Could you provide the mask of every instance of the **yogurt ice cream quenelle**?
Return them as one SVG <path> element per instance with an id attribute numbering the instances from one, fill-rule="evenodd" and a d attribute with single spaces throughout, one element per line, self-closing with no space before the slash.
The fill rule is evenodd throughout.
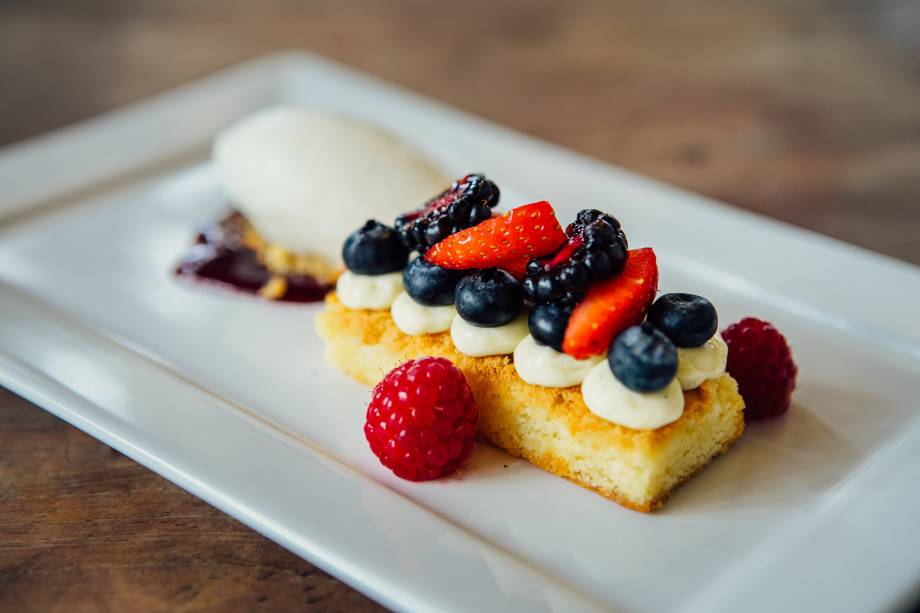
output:
<path id="1" fill-rule="evenodd" d="M 293 253 L 320 255 L 336 266 L 341 263 L 341 245 L 358 220 L 374 218 L 389 224 L 399 214 L 424 202 L 450 183 L 450 179 L 416 151 L 383 130 L 355 120 L 326 113 L 293 107 L 275 107 L 248 116 L 219 134 L 213 146 L 213 159 L 220 179 L 232 202 L 267 243 Z"/>

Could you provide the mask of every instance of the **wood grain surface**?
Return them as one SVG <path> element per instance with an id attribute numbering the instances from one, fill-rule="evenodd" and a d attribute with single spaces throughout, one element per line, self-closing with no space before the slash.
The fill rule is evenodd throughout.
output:
<path id="1" fill-rule="evenodd" d="M 645 1 L 514 0 L 505 2 L 329 1 L 0 0 L 0 144 L 13 142 L 134 101 L 246 58 L 287 47 L 311 49 L 467 110 L 605 160 L 749 209 L 914 263 L 920 263 L 920 4 L 914 0 Z M 193 611 L 374 610 L 374 603 L 181 490 L 9 392 L 0 390 L 0 611 Z"/>

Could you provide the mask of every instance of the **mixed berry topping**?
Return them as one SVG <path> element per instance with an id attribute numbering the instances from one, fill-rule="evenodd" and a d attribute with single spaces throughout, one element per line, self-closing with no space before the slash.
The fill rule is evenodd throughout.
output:
<path id="1" fill-rule="evenodd" d="M 668 386 L 675 377 L 678 367 L 678 350 L 668 337 L 648 323 L 643 324 L 630 327 L 617 336 L 610 348 L 608 361 L 614 376 L 627 388 L 637 392 L 645 393 L 659 391 Z"/>
<path id="2" fill-rule="evenodd" d="M 522 274 L 529 260 L 547 255 L 556 251 L 567 239 L 555 215 L 553 208 L 548 202 L 542 201 L 518 207 L 499 217 L 493 217 L 475 226 L 457 232 L 431 247 L 424 256 L 428 261 L 449 269 L 478 269 L 499 267 L 513 274 Z"/>
<path id="3" fill-rule="evenodd" d="M 563 345 L 564 352 L 578 359 L 584 359 L 594 355 L 601 355 L 606 351 L 615 337 L 628 327 L 641 323 L 657 292 L 658 270 L 654 251 L 650 247 L 629 251 L 624 271 L 613 278 L 592 284 L 589 288 L 584 299 L 575 306 L 567 325 Z"/>
<path id="4" fill-rule="evenodd" d="M 567 240 L 557 252 L 548 258 L 531 260 L 526 268 L 527 276 L 524 282 L 524 289 L 527 299 L 535 304 L 550 303 L 572 305 L 580 301 L 591 283 L 609 279 L 622 272 L 627 258 L 627 240 L 618 220 L 608 214 L 592 209 L 587 209 L 579 212 L 574 223 L 570 224 L 566 230 Z"/>
<path id="5" fill-rule="evenodd" d="M 685 293 L 668 293 L 658 298 L 650 308 L 648 314 L 648 322 L 666 335 L 677 347 L 686 348 L 698 347 L 704 344 L 716 333 L 718 326 L 718 317 L 714 305 L 707 299 L 701 296 Z"/>
<path id="6" fill-rule="evenodd" d="M 405 266 L 408 259 L 409 251 L 403 244 L 395 230 L 375 220 L 368 220 L 363 226 L 348 236 L 343 246 L 342 255 L 344 262 L 348 269 L 357 274 L 372 275 L 379 275 L 402 270 Z"/>
<path id="7" fill-rule="evenodd" d="M 468 459 L 473 450 L 479 412 L 468 384 L 462 372 L 444 358 L 427 357 L 406 362 L 389 372 L 375 387 L 367 410 L 364 432 L 371 449 L 383 465 L 390 469 L 399 477 L 413 481 L 436 479 L 454 472 Z"/>
<path id="8" fill-rule="evenodd" d="M 563 351 L 563 343 L 568 322 L 573 310 L 573 306 L 555 303 L 536 304 L 529 313 L 528 325 L 531 336 L 540 344 L 549 346 L 559 352 Z"/>
<path id="9" fill-rule="evenodd" d="M 798 370 L 786 339 L 772 324 L 749 316 L 728 327 L 721 333 L 728 347 L 727 372 L 738 381 L 740 393 L 745 402 L 745 419 L 749 421 L 778 416 L 786 412 L 790 406 L 792 393 L 795 388 Z"/>
<path id="10" fill-rule="evenodd" d="M 418 303 L 428 306 L 444 306 L 453 304 L 457 285 L 463 276 L 464 272 L 443 268 L 422 258 L 414 258 L 403 271 L 403 285 L 406 292 Z"/>
<path id="11" fill-rule="evenodd" d="M 460 230 L 474 226 L 490 218 L 492 209 L 499 201 L 500 192 L 497 186 L 481 174 L 469 174 L 454 182 L 451 187 L 416 210 L 402 215 L 396 219 L 395 226 L 406 247 L 410 249 L 422 252 Z"/>
<path id="12" fill-rule="evenodd" d="M 497 327 L 511 322 L 520 312 L 523 306 L 523 296 L 520 285 L 512 275 L 498 267 L 478 271 L 463 278 L 456 287 L 455 304 L 458 314 L 465 320 L 480 327 Z"/>

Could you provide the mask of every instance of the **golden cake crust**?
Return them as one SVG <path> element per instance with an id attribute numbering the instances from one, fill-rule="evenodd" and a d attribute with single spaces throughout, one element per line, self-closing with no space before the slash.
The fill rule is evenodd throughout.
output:
<path id="1" fill-rule="evenodd" d="M 398 331 L 388 311 L 353 310 L 343 306 L 332 292 L 326 299 L 326 308 L 317 318 L 317 331 L 327 342 L 327 359 L 354 378 L 368 385 L 375 385 L 389 369 L 406 360 L 429 355 L 448 358 L 463 371 L 480 406 L 480 435 L 488 441 L 550 472 L 570 479 L 627 507 L 647 512 L 661 505 L 672 490 L 730 447 L 744 430 L 743 402 L 738 394 L 736 382 L 727 375 L 706 382 L 697 389 L 685 392 L 684 414 L 675 422 L 654 430 L 634 430 L 602 419 L 587 409 L 578 386 L 560 389 L 526 384 L 516 373 L 511 356 L 470 357 L 457 352 L 447 332 L 413 337 Z M 611 450 L 637 464 L 652 467 L 661 482 L 661 487 L 649 484 L 649 497 L 629 495 L 614 483 L 602 484 L 584 458 L 585 453 L 602 456 Z M 687 455 L 687 449 L 676 449 L 683 438 L 716 433 L 704 441 L 706 448 L 691 466 L 677 474 L 667 474 L 668 463 L 675 464 L 673 455 Z M 556 433 L 547 428 L 546 424 L 563 428 Z"/>

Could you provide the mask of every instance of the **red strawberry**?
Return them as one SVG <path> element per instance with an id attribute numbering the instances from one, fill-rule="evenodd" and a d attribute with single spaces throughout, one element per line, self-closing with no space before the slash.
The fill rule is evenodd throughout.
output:
<path id="1" fill-rule="evenodd" d="M 495 217 L 449 236 L 429 249 L 424 256 L 427 261 L 448 269 L 465 269 L 498 267 L 513 262 L 545 256 L 555 251 L 567 238 L 560 225 L 550 204 L 546 200 L 518 207 L 499 217 Z"/>
<path id="2" fill-rule="evenodd" d="M 530 258 L 511 259 L 500 263 L 496 266 L 506 271 L 520 281 L 526 276 L 526 269 Z"/>
<path id="3" fill-rule="evenodd" d="M 584 300 L 576 306 L 568 322 L 563 343 L 564 352 L 578 359 L 582 359 L 605 352 L 614 338 L 625 329 L 642 321 L 657 292 L 658 272 L 655 254 L 651 248 L 644 248 L 629 251 L 624 271 L 614 278 L 590 286 Z"/>

